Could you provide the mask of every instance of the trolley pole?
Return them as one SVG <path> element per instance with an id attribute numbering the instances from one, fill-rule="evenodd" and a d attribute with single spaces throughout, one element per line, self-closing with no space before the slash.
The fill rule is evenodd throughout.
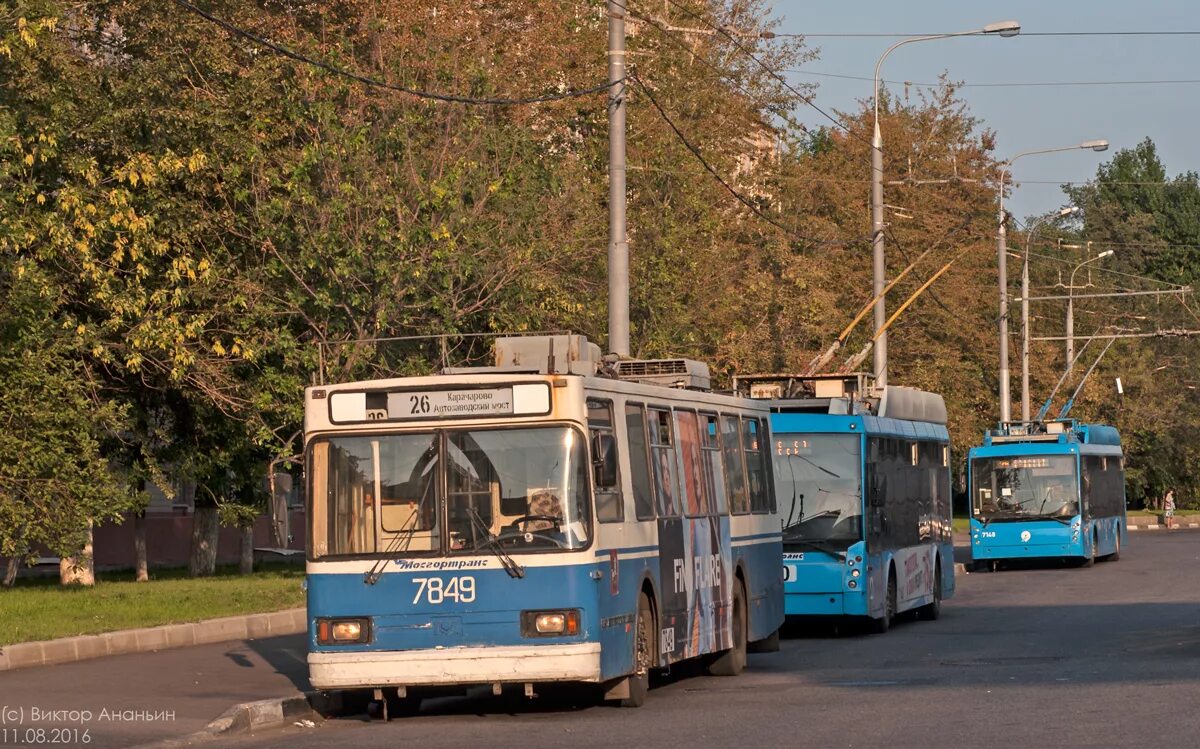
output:
<path id="1" fill-rule="evenodd" d="M 608 256 L 609 296 L 608 339 L 610 352 L 624 358 L 630 355 L 629 292 L 629 256 L 626 221 L 626 69 L 625 62 L 626 48 L 624 7 L 613 0 L 607 0 L 608 28 L 609 132 L 609 233 Z"/>

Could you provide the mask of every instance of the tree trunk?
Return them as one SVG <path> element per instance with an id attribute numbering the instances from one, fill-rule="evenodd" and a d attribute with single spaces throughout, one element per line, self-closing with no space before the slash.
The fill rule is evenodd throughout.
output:
<path id="1" fill-rule="evenodd" d="M 215 574 L 217 554 L 219 523 L 217 507 L 198 505 L 194 510 L 192 530 L 191 549 L 189 561 L 189 576 L 195 577 Z"/>
<path id="2" fill-rule="evenodd" d="M 241 574 L 249 574 L 253 572 L 253 565 L 254 561 L 253 550 L 253 525 L 249 526 L 244 526 L 240 528 L 241 536 L 241 544 L 239 570 Z"/>
<path id="3" fill-rule="evenodd" d="M 93 533 L 92 527 L 89 522 L 85 543 L 82 549 L 74 556 L 60 558 L 60 584 L 65 585 L 71 585 L 94 586 Z"/>
<path id="4" fill-rule="evenodd" d="M 134 513 L 133 520 L 136 582 L 148 582 L 148 565 L 146 535 L 145 511 Z"/>
<path id="5" fill-rule="evenodd" d="M 14 555 L 7 560 L 7 566 L 5 575 L 3 581 L 3 586 L 10 589 L 14 584 L 20 568 L 21 560 L 20 556 Z"/>

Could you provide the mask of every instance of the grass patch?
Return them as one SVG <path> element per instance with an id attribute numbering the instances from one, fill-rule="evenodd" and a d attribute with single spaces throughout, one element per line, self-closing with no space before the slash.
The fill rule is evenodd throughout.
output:
<path id="1" fill-rule="evenodd" d="M 969 518 L 961 517 L 952 518 L 952 529 L 956 532 L 968 532 L 970 528 L 970 522 Z"/>
<path id="2" fill-rule="evenodd" d="M 57 576 L 19 579 L 14 589 L 0 590 L 0 645 L 202 620 L 226 616 L 276 611 L 305 605 L 305 594 L 301 587 L 304 576 L 303 567 L 269 567 L 247 576 L 237 574 L 235 566 L 221 566 L 214 577 L 188 578 L 185 569 L 153 570 L 150 582 L 136 583 L 132 571 L 98 573 L 95 588 L 59 587 Z"/>
<path id="3" fill-rule="evenodd" d="M 1143 510 L 1130 510 L 1126 512 L 1128 516 L 1149 517 L 1157 517 L 1163 513 L 1161 511 Z M 1200 510 L 1192 509 L 1176 509 L 1174 513 L 1176 517 L 1183 516 L 1191 516 L 1200 515 Z"/>

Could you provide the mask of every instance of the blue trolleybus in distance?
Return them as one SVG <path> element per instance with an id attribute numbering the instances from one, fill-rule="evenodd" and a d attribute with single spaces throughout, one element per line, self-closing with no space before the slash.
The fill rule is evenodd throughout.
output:
<path id="1" fill-rule="evenodd" d="M 711 674 L 734 675 L 744 668 L 748 646 L 776 650 L 783 613 L 780 522 L 772 491 L 767 403 L 708 392 L 708 367 L 688 360 L 602 362 L 599 349 L 579 335 L 497 339 L 496 366 L 448 370 L 442 375 L 315 386 L 306 390 L 305 433 L 310 525 L 307 563 L 310 681 L 318 690 L 360 690 L 386 711 L 413 711 L 426 694 L 478 685 L 522 687 L 529 696 L 540 683 L 579 682 L 598 685 L 607 699 L 638 707 L 646 698 L 649 672 L 689 658 L 702 658 Z"/>
<path id="2" fill-rule="evenodd" d="M 785 610 L 788 617 L 864 617 L 875 631 L 886 632 L 897 613 L 914 610 L 928 620 L 938 618 L 942 601 L 952 596 L 955 588 L 951 511 L 949 443 L 944 402 L 940 396 L 908 388 L 886 387 L 877 395 L 870 392 L 867 374 L 814 376 L 758 375 L 737 378 L 737 386 L 755 397 L 770 399 L 775 488 L 783 527 Z"/>
<path id="3" fill-rule="evenodd" d="M 1126 515 L 1123 456 L 1118 430 L 1111 426 L 1079 423 L 1073 420 L 1055 420 L 1043 422 L 1005 423 L 984 435 L 983 445 L 970 449 L 968 482 L 971 494 L 971 546 L 973 562 L 994 565 L 1003 560 L 1056 557 L 1074 560 L 1089 566 L 1099 559 L 1118 560 L 1126 538 Z"/>

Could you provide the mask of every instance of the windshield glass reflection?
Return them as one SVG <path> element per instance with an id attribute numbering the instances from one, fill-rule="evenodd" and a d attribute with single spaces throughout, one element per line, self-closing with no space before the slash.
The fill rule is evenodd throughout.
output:
<path id="1" fill-rule="evenodd" d="M 857 435 L 827 434 L 783 434 L 775 435 L 773 457 L 776 494 L 784 524 L 783 537 L 785 547 L 790 544 L 817 543 L 841 550 L 862 537 L 861 465 L 861 438 Z"/>
<path id="2" fill-rule="evenodd" d="M 972 464 L 972 512 L 975 517 L 985 521 L 1014 520 L 1037 518 L 1069 518 L 1079 513 L 1079 497 L 1074 456 L 1057 455 L 976 459 Z"/>

